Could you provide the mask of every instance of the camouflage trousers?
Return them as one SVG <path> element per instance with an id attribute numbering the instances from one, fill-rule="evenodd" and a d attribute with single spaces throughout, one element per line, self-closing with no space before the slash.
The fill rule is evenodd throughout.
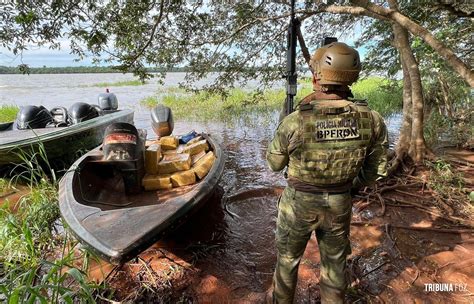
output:
<path id="1" fill-rule="evenodd" d="M 315 231 L 321 256 L 320 281 L 320 287 L 322 303 L 343 303 L 345 290 L 347 286 L 345 275 L 346 257 L 351 251 L 349 237 L 351 214 L 351 198 L 349 193 L 339 194 L 314 194 L 297 191 L 290 187 L 286 187 L 279 201 L 276 237 L 276 242 L 278 253 L 276 267 L 273 280 L 273 298 L 275 303 L 292 303 L 297 282 L 297 274 L 299 265 L 309 239 L 313 231 Z"/>

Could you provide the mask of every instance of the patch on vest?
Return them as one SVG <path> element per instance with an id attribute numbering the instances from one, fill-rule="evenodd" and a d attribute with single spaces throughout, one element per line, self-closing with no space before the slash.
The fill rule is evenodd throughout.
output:
<path id="1" fill-rule="evenodd" d="M 359 138 L 360 136 L 357 119 L 353 118 L 334 118 L 336 119 L 318 120 L 315 123 L 315 137 L 316 141 L 338 140 L 342 140 Z"/>

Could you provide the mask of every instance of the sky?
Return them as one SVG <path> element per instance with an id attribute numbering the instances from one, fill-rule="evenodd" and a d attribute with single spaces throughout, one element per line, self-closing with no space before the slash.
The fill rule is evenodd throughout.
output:
<path id="1" fill-rule="evenodd" d="M 76 62 L 77 56 L 70 54 L 69 42 L 66 38 L 62 38 L 59 42 L 61 46 L 61 49 L 49 49 L 48 46 L 31 46 L 23 52 L 22 56 L 16 56 L 6 48 L 0 46 L 0 66 L 17 66 L 23 63 L 27 64 L 31 67 L 66 67 L 89 66 L 93 66 L 92 58 L 86 58 Z M 360 34 L 362 30 L 358 23 L 353 30 L 341 36 L 341 35 L 335 32 L 335 36 L 338 37 L 348 44 L 353 45 L 355 40 Z M 358 48 L 362 61 L 366 52 L 365 48 Z M 310 50 L 311 54 L 315 51 L 315 46 L 308 46 Z M 303 33 L 304 36 L 307 33 Z"/>
<path id="2" fill-rule="evenodd" d="M 80 61 L 75 61 L 76 57 L 70 54 L 70 49 L 67 44 L 61 43 L 63 47 L 59 50 L 52 50 L 47 47 L 32 47 L 24 52 L 22 57 L 13 55 L 12 53 L 5 48 L 0 47 L 0 66 L 17 66 L 23 63 L 27 64 L 31 67 L 41 67 L 45 66 L 50 67 L 82 66 L 91 66 L 92 62 L 90 58 L 86 58 Z"/>

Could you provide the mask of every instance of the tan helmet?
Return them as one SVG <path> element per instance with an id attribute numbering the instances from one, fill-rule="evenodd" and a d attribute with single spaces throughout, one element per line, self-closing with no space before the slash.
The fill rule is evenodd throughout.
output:
<path id="1" fill-rule="evenodd" d="M 310 64 L 313 69 L 315 77 L 319 80 L 319 84 L 324 85 L 349 85 L 355 82 L 358 78 L 361 67 L 360 60 L 358 52 L 354 48 L 350 47 L 344 43 L 338 42 L 333 42 L 316 50 L 311 59 Z"/>

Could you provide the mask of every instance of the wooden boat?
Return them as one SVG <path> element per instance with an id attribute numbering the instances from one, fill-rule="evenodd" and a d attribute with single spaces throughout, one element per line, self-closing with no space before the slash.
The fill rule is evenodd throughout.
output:
<path id="1" fill-rule="evenodd" d="M 52 160 L 60 158 L 64 160 L 66 155 L 73 159 L 76 154 L 85 152 L 98 146 L 102 142 L 105 129 L 110 124 L 116 122 L 122 122 L 133 123 L 134 111 L 127 109 L 122 110 L 104 112 L 104 115 L 66 127 L 61 127 L 19 130 L 10 130 L 13 123 L 5 123 L 0 125 L 0 167 L 4 166 L 17 164 L 22 162 L 20 154 L 25 153 L 28 155 L 38 151 L 38 145 L 42 142 L 48 159 Z"/>
<path id="2" fill-rule="evenodd" d="M 214 162 L 208 174 L 202 180 L 195 184 L 167 190 L 151 191 L 143 191 L 138 194 L 125 194 L 122 176 L 101 162 L 103 155 L 100 148 L 91 151 L 76 161 L 60 182 L 59 191 L 59 203 L 62 216 L 77 239 L 91 248 L 99 255 L 114 264 L 121 264 L 131 259 L 144 250 L 182 223 L 210 197 L 216 187 L 224 169 L 225 156 L 219 145 L 211 136 L 203 135 L 207 140 L 216 157 Z"/>

